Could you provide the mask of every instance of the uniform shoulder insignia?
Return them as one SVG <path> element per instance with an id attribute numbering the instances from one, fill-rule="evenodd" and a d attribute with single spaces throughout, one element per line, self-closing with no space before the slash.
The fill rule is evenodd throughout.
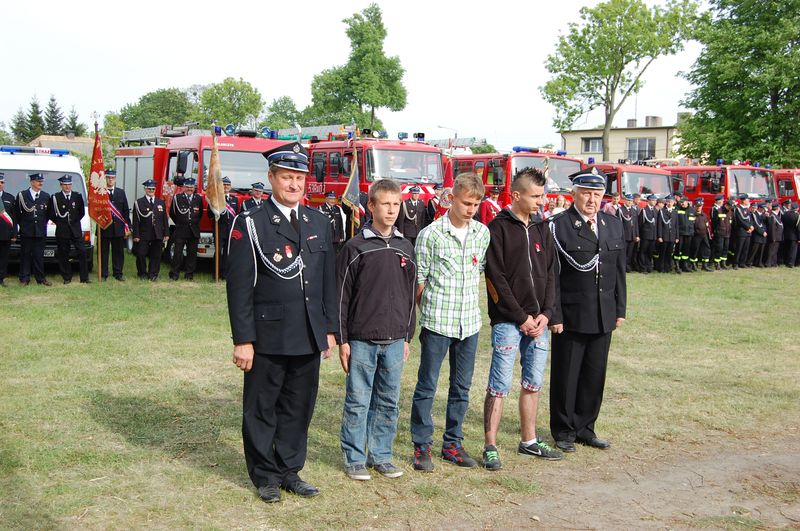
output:
<path id="1" fill-rule="evenodd" d="M 253 206 L 243 211 L 241 214 L 245 216 L 250 216 L 254 214 L 262 209 L 263 201 L 262 202 L 262 203 Z"/>
<path id="2" fill-rule="evenodd" d="M 317 209 L 306 206 L 308 205 L 303 205 L 304 208 L 303 213 L 309 213 L 307 214 L 313 217 L 314 216 L 319 216 L 319 219 L 329 220 L 328 215 L 323 212 Z"/>
<path id="3" fill-rule="evenodd" d="M 566 214 L 566 210 L 564 210 L 552 216 L 547 217 L 544 221 L 548 223 L 553 222 L 561 218 Z"/>

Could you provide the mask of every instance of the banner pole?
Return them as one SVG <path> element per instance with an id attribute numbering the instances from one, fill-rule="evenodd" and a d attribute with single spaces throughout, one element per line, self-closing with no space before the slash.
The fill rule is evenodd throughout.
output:
<path id="1" fill-rule="evenodd" d="M 216 282 L 220 282 L 219 273 L 219 246 L 218 229 L 218 218 L 215 217 L 215 234 L 214 238 L 215 246 L 215 276 Z"/>
<path id="2" fill-rule="evenodd" d="M 101 251 L 101 247 L 102 231 L 98 225 L 96 225 L 97 229 L 97 259 L 98 263 L 97 264 L 98 282 L 102 282 Z"/>

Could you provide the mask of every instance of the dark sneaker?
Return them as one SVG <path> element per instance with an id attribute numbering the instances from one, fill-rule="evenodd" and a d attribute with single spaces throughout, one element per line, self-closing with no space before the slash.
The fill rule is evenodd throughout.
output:
<path id="1" fill-rule="evenodd" d="M 403 475 L 403 471 L 391 463 L 383 463 L 379 464 L 374 464 L 369 466 L 383 476 L 389 478 L 395 478 L 399 477 Z"/>
<path id="2" fill-rule="evenodd" d="M 492 445 L 485 447 L 483 454 L 483 467 L 489 470 L 493 471 L 500 470 L 502 467 L 498 452 L 496 447 Z"/>
<path id="3" fill-rule="evenodd" d="M 462 446 L 455 443 L 450 443 L 442 448 L 441 458 L 445 460 L 461 467 L 469 468 L 473 468 L 477 466 L 477 462 L 469 456 Z"/>
<path id="4" fill-rule="evenodd" d="M 553 449 L 546 443 L 541 440 L 526 446 L 521 441 L 518 448 L 518 453 L 522 455 L 539 457 L 548 460 L 561 460 L 563 456 L 559 451 Z"/>
<path id="5" fill-rule="evenodd" d="M 415 445 L 413 466 L 415 470 L 426 472 L 432 472 L 434 469 L 434 465 L 432 461 L 431 450 L 430 446 L 424 445 Z"/>
<path id="6" fill-rule="evenodd" d="M 371 476 L 363 464 L 353 464 L 355 465 L 346 466 L 345 471 L 347 475 L 350 479 L 363 481 L 372 480 Z"/>

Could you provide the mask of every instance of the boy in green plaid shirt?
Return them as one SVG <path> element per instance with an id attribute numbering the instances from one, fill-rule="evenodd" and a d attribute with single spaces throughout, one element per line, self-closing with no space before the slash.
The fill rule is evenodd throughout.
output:
<path id="1" fill-rule="evenodd" d="M 479 306 L 479 287 L 490 237 L 487 227 L 473 219 L 484 194 L 484 186 L 477 174 L 460 174 L 454 181 L 450 211 L 421 231 L 416 242 L 418 295 L 420 303 L 421 356 L 417 383 L 413 397 L 411 417 L 411 432 L 414 445 L 414 469 L 431 473 L 434 467 L 431 457 L 433 434 L 432 406 L 441 367 L 449 352 L 450 376 L 445 428 L 441 457 L 447 461 L 463 467 L 475 467 L 478 463 L 466 453 L 462 445 L 463 434 L 462 425 L 467 410 L 481 320 L 481 310 Z"/>

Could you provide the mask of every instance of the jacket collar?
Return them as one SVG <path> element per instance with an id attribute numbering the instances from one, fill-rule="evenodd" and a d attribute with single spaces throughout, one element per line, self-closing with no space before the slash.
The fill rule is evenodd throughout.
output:
<path id="1" fill-rule="evenodd" d="M 380 238 L 385 238 L 385 236 L 379 235 L 372 227 L 372 223 L 365 225 L 362 231 L 363 236 L 365 239 Z M 392 228 L 392 237 L 404 238 L 401 232 L 394 225 Z"/>

